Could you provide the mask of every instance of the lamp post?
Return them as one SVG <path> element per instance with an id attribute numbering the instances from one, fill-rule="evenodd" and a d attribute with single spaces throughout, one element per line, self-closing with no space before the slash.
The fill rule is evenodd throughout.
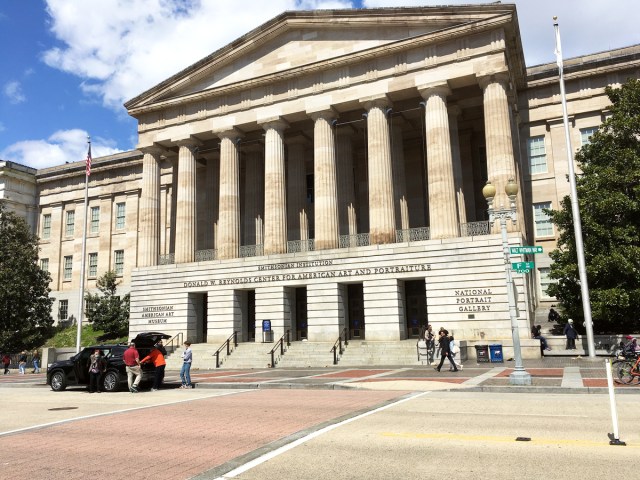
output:
<path id="1" fill-rule="evenodd" d="M 507 219 L 511 219 L 512 225 L 516 223 L 517 217 L 515 200 L 518 192 L 518 186 L 511 177 L 505 187 L 505 193 L 509 199 L 510 205 L 506 210 L 502 204 L 499 210 L 494 209 L 493 202 L 495 197 L 496 191 L 495 187 L 488 181 L 482 191 L 483 195 L 487 199 L 488 207 L 489 221 L 492 225 L 497 219 L 500 223 L 505 267 L 509 313 L 511 325 L 515 364 L 514 370 L 510 375 L 510 384 L 515 385 L 531 385 L 531 376 L 524 368 L 522 361 L 522 357 L 516 310 L 515 291 L 511 272 L 510 257 L 507 232 Z"/>

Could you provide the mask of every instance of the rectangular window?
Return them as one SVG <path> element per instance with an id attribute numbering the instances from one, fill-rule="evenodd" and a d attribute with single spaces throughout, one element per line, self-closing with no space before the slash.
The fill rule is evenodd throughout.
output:
<path id="1" fill-rule="evenodd" d="M 590 143 L 591 142 L 591 138 L 594 133 L 597 132 L 598 128 L 596 127 L 590 127 L 588 128 L 580 129 L 581 139 L 581 146 L 583 146 Z"/>
<path id="2" fill-rule="evenodd" d="M 49 272 L 49 259 L 47 258 L 44 258 L 40 259 L 40 266 L 41 270 L 45 272 Z"/>
<path id="3" fill-rule="evenodd" d="M 116 275 L 121 276 L 123 275 L 124 263 L 124 250 L 116 250 L 114 253 L 114 268 Z"/>
<path id="4" fill-rule="evenodd" d="M 116 229 L 123 229 L 125 226 L 125 203 L 117 203 L 116 206 Z"/>
<path id="5" fill-rule="evenodd" d="M 96 277 L 97 275 L 98 257 L 98 253 L 89 253 L 89 259 L 88 276 L 91 277 Z"/>
<path id="6" fill-rule="evenodd" d="M 66 256 L 64 257 L 63 270 L 63 279 L 66 280 L 71 280 L 72 276 L 72 268 L 73 256 Z"/>
<path id="7" fill-rule="evenodd" d="M 91 218 L 90 229 L 91 233 L 98 233 L 99 231 L 99 213 L 100 211 L 99 207 L 91 207 L 91 211 L 90 212 Z"/>
<path id="8" fill-rule="evenodd" d="M 538 268 L 540 281 L 540 286 L 541 292 L 543 297 L 547 297 L 551 296 L 546 292 L 549 286 L 553 281 L 550 277 L 550 268 L 546 267 Z"/>
<path id="9" fill-rule="evenodd" d="M 60 300 L 59 303 L 59 311 L 58 316 L 59 320 L 66 320 L 68 317 L 68 300 Z"/>
<path id="10" fill-rule="evenodd" d="M 65 232 L 66 236 L 73 236 L 74 234 L 75 218 L 75 211 L 67 211 L 66 214 L 66 228 Z"/>
<path id="11" fill-rule="evenodd" d="M 49 239 L 51 234 L 51 214 L 45 214 L 44 216 L 43 214 L 42 233 L 42 238 L 45 239 Z"/>
<path id="12" fill-rule="evenodd" d="M 546 209 L 551 209 L 551 202 L 542 202 L 540 203 L 534 203 L 533 206 L 534 213 L 535 233 L 535 237 L 546 237 L 554 235 L 553 225 L 551 221 L 549 216 L 543 211 Z"/>
<path id="13" fill-rule="evenodd" d="M 544 140 L 544 136 L 539 136 L 528 139 L 528 147 L 530 166 L 530 174 L 547 173 L 547 163 Z"/>

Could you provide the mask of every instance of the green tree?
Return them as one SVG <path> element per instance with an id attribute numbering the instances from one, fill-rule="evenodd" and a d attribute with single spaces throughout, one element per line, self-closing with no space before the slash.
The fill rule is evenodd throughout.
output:
<path id="1" fill-rule="evenodd" d="M 42 346 L 55 332 L 51 310 L 53 299 L 49 297 L 50 290 L 49 285 L 51 278 L 48 272 L 43 271 L 38 264 L 38 238 L 30 230 L 24 219 L 6 209 L 2 201 L 0 203 L 0 350 L 7 352 L 16 352 L 24 349 L 28 350 Z"/>
<path id="2" fill-rule="evenodd" d="M 107 271 L 104 275 L 98 278 L 96 284 L 100 294 L 90 294 L 88 292 L 85 296 L 85 313 L 87 320 L 93 324 L 94 328 L 105 332 L 104 339 L 115 338 L 127 336 L 129 328 L 129 313 L 130 295 L 128 294 L 122 297 L 115 295 L 119 282 L 114 271 Z"/>
<path id="3" fill-rule="evenodd" d="M 620 88 L 607 87 L 606 92 L 611 102 L 611 115 L 591 138 L 590 143 L 582 147 L 576 155 L 576 159 L 583 173 L 576 178 L 592 313 L 595 332 L 621 332 L 636 331 L 640 326 L 640 204 L 640 81 L 631 78 Z M 560 210 L 550 212 L 552 220 L 559 230 L 558 248 L 551 253 L 551 277 L 559 282 L 550 286 L 548 292 L 559 300 L 567 315 L 575 319 L 583 319 L 582 302 L 578 271 L 573 220 L 570 199 L 567 195 L 562 201 Z"/>

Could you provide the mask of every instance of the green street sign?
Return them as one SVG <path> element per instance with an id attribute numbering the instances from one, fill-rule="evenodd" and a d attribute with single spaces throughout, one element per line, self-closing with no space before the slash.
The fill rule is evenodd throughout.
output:
<path id="1" fill-rule="evenodd" d="M 513 254 L 532 254 L 543 253 L 543 247 L 541 246 L 523 246 L 519 247 L 510 247 L 510 253 Z"/>
<path id="2" fill-rule="evenodd" d="M 518 272 L 519 273 L 529 273 L 534 267 L 534 262 L 516 262 L 512 263 L 512 269 Z"/>

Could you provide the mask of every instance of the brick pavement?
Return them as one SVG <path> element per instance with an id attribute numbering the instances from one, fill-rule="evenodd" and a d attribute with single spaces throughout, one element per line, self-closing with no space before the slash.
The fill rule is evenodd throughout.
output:
<path id="1" fill-rule="evenodd" d="M 87 478 L 186 479 L 256 450 L 265 445 L 305 429 L 371 408 L 403 395 L 408 392 L 305 390 L 257 390 L 181 403 L 90 418 L 0 437 L 0 467 L 3 478 L 25 478 L 55 480 L 83 480 Z"/>

